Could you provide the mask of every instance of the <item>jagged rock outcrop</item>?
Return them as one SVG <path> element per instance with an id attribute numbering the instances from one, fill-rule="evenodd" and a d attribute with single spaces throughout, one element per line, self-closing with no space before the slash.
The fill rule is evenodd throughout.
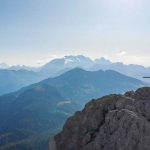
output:
<path id="1" fill-rule="evenodd" d="M 82 112 L 77 112 L 74 116 L 68 119 L 63 129 L 59 134 L 54 137 L 55 141 L 56 150 L 150 150 L 150 87 L 142 88 L 134 92 L 128 92 L 123 95 L 109 95 L 97 100 L 93 100 L 86 105 Z"/>

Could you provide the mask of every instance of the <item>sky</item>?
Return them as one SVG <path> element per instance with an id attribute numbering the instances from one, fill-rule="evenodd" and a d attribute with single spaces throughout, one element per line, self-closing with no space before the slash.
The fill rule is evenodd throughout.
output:
<path id="1" fill-rule="evenodd" d="M 21 64 L 33 66 L 39 65 L 48 61 L 56 57 L 60 57 L 66 55 L 78 55 L 80 54 L 85 55 L 93 59 L 101 57 L 105 57 L 113 61 L 121 61 L 125 63 L 141 64 L 146 66 L 150 66 L 150 1 L 148 0 L 0 0 L 0 62 L 4 62 L 10 64 Z"/>

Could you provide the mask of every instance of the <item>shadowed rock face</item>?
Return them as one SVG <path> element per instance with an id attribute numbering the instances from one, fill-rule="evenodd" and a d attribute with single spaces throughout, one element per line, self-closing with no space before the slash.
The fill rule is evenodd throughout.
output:
<path id="1" fill-rule="evenodd" d="M 69 118 L 64 127 L 62 132 L 54 137 L 55 140 L 56 150 L 150 150 L 150 88 L 141 88 L 134 92 L 128 92 L 123 95 L 109 95 L 97 100 L 93 100 L 86 105 L 83 111 L 76 113 L 73 117 Z"/>

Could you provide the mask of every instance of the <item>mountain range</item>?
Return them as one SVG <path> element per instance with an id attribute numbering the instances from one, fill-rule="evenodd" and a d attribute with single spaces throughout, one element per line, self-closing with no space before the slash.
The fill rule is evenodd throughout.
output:
<path id="1" fill-rule="evenodd" d="M 139 80 L 126 76 L 115 71 L 110 70 L 106 71 L 98 70 L 100 71 L 86 71 L 80 68 L 76 68 L 65 73 L 57 77 L 53 78 L 49 78 L 38 83 L 25 87 L 20 90 L 16 92 L 0 96 L 0 138 L 1 140 L 0 145 L 0 149 L 7 150 L 17 150 L 15 149 L 27 150 L 31 149 L 34 150 L 38 150 L 42 149 L 46 150 L 48 146 L 48 139 L 52 136 L 60 131 L 66 119 L 74 114 L 74 112 L 83 108 L 83 105 L 91 99 L 100 97 L 107 94 L 114 93 L 123 93 L 128 90 L 132 90 L 142 86 L 146 86 L 147 84 Z"/>
<path id="2" fill-rule="evenodd" d="M 6 64 L 0 65 L 0 79 L 1 83 L 0 90 L 0 95 L 12 92 L 18 90 L 23 87 L 40 81 L 50 77 L 55 77 L 60 75 L 70 70 L 78 67 L 88 71 L 97 71 L 101 69 L 102 70 L 114 70 L 125 75 L 142 80 L 146 82 L 150 82 L 150 80 L 142 78 L 144 76 L 149 76 L 150 72 L 150 67 L 146 67 L 138 65 L 130 64 L 132 65 L 127 65 L 119 62 L 115 63 L 111 62 L 111 61 L 104 58 L 93 60 L 89 58 L 82 55 L 77 55 L 79 56 L 67 56 L 60 58 L 55 59 L 46 64 L 42 66 L 37 68 L 25 66 L 14 66 L 8 67 Z"/>
<path id="3" fill-rule="evenodd" d="M 16 91 L 17 90 L 18 90 L 23 87 L 29 85 L 33 83 L 39 82 L 42 78 L 36 73 L 32 71 L 22 70 L 13 70 L 1 69 L 0 72 L 0 95 Z"/>

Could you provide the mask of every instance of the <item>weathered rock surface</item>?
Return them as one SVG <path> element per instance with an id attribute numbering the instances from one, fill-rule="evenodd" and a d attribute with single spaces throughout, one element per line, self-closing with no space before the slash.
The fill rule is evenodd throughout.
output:
<path id="1" fill-rule="evenodd" d="M 60 133 L 54 137 L 55 141 L 56 150 L 150 150 L 150 88 L 146 87 L 147 88 L 141 88 L 134 92 L 128 92 L 123 95 L 109 95 L 97 100 L 93 100 L 86 105 L 83 111 L 76 113 L 73 117 L 69 118 L 64 127 L 61 133 Z"/>

